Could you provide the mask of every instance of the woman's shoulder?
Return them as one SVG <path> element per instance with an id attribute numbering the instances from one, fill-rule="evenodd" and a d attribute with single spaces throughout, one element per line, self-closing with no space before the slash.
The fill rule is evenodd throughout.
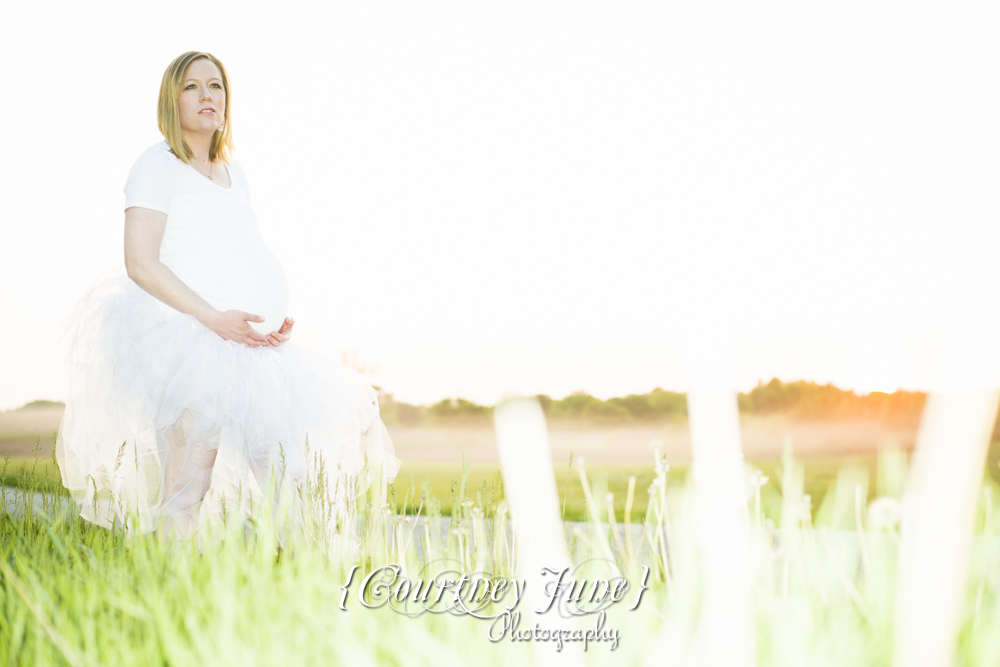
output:
<path id="1" fill-rule="evenodd" d="M 151 145 L 142 152 L 139 157 L 140 159 L 144 158 L 150 160 L 158 160 L 162 162 L 175 162 L 179 161 L 173 153 L 169 145 L 166 141 L 160 141 Z"/>
<path id="2" fill-rule="evenodd" d="M 132 170 L 141 169 L 150 169 L 161 170 L 169 168 L 178 161 L 170 149 L 169 145 L 164 141 L 160 141 L 146 148 L 136 159 L 133 164 Z"/>
<path id="3" fill-rule="evenodd" d="M 153 209 L 169 214 L 171 202 L 177 189 L 177 170 L 173 162 L 177 162 L 165 141 L 148 147 L 137 158 L 128 173 L 124 187 L 126 198 L 126 209 L 135 206 Z"/>

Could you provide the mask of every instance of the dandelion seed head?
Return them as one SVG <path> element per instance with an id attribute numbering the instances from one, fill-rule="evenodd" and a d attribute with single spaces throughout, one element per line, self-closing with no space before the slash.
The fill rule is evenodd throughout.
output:
<path id="1" fill-rule="evenodd" d="M 869 526 L 876 529 L 891 528 L 901 523 L 903 511 L 902 504 L 898 499 L 890 497 L 879 497 L 872 501 L 868 508 L 868 522 Z"/>
<path id="2" fill-rule="evenodd" d="M 800 504 L 800 509 L 801 515 L 803 519 L 809 519 L 811 516 L 811 507 L 812 509 L 811 496 L 808 494 L 803 494 Z"/>

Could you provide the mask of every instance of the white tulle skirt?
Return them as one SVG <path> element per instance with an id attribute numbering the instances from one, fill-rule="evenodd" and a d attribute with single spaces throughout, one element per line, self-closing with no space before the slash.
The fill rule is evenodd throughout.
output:
<path id="1" fill-rule="evenodd" d="M 119 269 L 104 271 L 76 304 L 49 346 L 67 361 L 66 408 L 56 441 L 56 455 L 64 484 L 80 506 L 80 517 L 107 528 L 120 527 L 129 537 L 168 527 L 188 538 L 211 524 L 216 540 L 258 514 L 269 488 L 273 504 L 290 503 L 289 492 L 299 496 L 302 488 L 320 488 L 343 505 L 376 484 L 394 480 L 400 464 L 379 413 L 377 393 L 355 370 L 296 343 L 295 337 L 278 347 L 249 348 L 220 337 L 192 316 L 178 312 L 148 294 Z"/>

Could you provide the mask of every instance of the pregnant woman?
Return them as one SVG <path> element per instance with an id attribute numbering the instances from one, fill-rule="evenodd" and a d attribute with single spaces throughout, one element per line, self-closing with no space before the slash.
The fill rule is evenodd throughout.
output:
<path id="1" fill-rule="evenodd" d="M 102 276 L 88 289 L 64 324 L 62 345 L 69 357 L 69 393 L 56 444 L 63 482 L 80 505 L 80 516 L 103 527 L 127 525 L 128 536 L 154 531 L 192 537 L 210 521 L 213 527 L 242 525 L 239 519 L 257 514 L 272 471 L 287 482 L 324 482 L 341 504 L 369 486 L 394 480 L 400 462 L 379 414 L 377 392 L 354 370 L 298 346 L 291 340 L 294 320 L 287 316 L 288 288 L 284 271 L 260 235 L 245 173 L 231 156 L 230 85 L 224 65 L 209 53 L 189 52 L 178 57 L 164 72 L 159 95 L 158 122 L 163 139 L 140 154 L 125 181 L 125 274 Z M 370 473 L 357 485 L 345 487 L 362 469 L 367 455 Z M 382 479 L 371 478 L 380 467 Z"/>

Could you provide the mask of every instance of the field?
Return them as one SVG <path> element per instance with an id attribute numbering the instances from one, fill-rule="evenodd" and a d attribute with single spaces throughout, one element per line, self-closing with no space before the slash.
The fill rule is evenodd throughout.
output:
<path id="1" fill-rule="evenodd" d="M 647 489 L 653 478 L 651 442 L 657 441 L 670 467 L 668 475 L 676 480 L 685 477 L 690 460 L 690 441 L 686 422 L 633 426 L 597 427 L 557 421 L 550 425 L 549 438 L 563 519 L 577 522 L 585 518 L 584 498 L 578 479 L 568 472 L 571 456 L 586 461 L 593 483 L 614 493 L 616 510 L 623 514 L 629 475 L 636 475 L 636 511 L 646 511 Z M 842 466 L 847 465 L 867 471 L 871 490 L 878 475 L 878 448 L 912 451 L 916 430 L 911 427 L 891 426 L 874 421 L 796 421 L 779 417 L 742 419 L 742 441 L 747 462 L 774 480 L 780 480 L 780 461 L 786 440 L 805 467 L 805 491 L 818 508 Z M 390 488 L 401 513 L 416 513 L 422 484 L 426 481 L 442 504 L 442 515 L 451 515 L 454 494 L 453 487 L 462 476 L 463 460 L 468 464 L 468 494 L 472 498 L 499 488 L 499 464 L 494 433 L 488 425 L 447 427 L 388 426 L 402 465 L 395 483 Z M 51 406 L 0 412 L 0 456 L 11 453 L 11 471 L 35 458 L 34 447 L 38 442 L 39 473 L 47 476 L 53 433 L 58 427 L 63 408 Z M 16 475 L 10 474 L 4 484 L 17 485 Z M 778 502 L 765 491 L 764 503 Z"/>
<path id="2" fill-rule="evenodd" d="M 689 661 L 698 644 L 695 623 L 705 595 L 687 477 L 655 474 L 650 511 L 632 513 L 632 526 L 642 529 L 637 543 L 592 521 L 584 527 L 565 525 L 572 562 L 591 565 L 575 574 L 590 581 L 609 576 L 599 566 L 608 552 L 631 586 L 622 603 L 561 620 L 553 613 L 530 616 L 513 631 L 509 596 L 498 603 L 465 599 L 456 606 L 415 603 L 392 567 L 414 582 L 485 571 L 489 581 L 513 580 L 517 575 L 505 502 L 459 497 L 455 514 L 438 529 L 362 498 L 341 526 L 358 526 L 352 537 L 327 538 L 320 521 L 285 537 L 265 506 L 253 522 L 230 529 L 221 544 L 204 547 L 98 528 L 64 511 L 66 496 L 50 498 L 40 515 L 24 511 L 25 495 L 14 495 L 0 516 L 0 663 L 14 665 L 210 664 L 215 665 L 323 664 L 372 665 L 552 664 L 557 655 L 574 665 L 705 664 L 704 657 Z M 811 511 L 801 492 L 802 468 L 788 456 L 780 463 L 782 479 L 761 480 L 776 502 L 758 503 L 748 495 L 751 576 L 752 664 L 764 666 L 839 665 L 885 667 L 891 665 L 899 524 L 852 494 L 828 494 L 830 511 Z M 995 665 L 1000 655 L 1000 582 L 995 574 L 999 486 L 987 479 L 976 530 L 979 536 L 964 593 L 955 665 Z M 891 499 L 906 477 L 902 456 L 881 460 L 878 494 Z M 23 490 L 35 491 L 45 477 L 21 471 L 15 476 Z M 361 585 L 381 571 L 392 586 Z M 846 467 L 838 477 L 850 489 L 858 477 Z M 600 485 L 595 483 L 590 496 L 600 498 Z M 464 477 L 465 488 L 475 488 L 475 480 Z"/>
<path id="3" fill-rule="evenodd" d="M 557 655 L 571 664 L 706 664 L 695 621 L 708 602 L 693 510 L 686 424 L 622 428 L 588 428 L 556 423 L 549 430 L 558 499 L 537 498 L 539 506 L 557 502 L 570 559 L 583 567 L 575 576 L 597 582 L 612 562 L 631 586 L 628 601 L 636 600 L 640 582 L 648 586 L 640 605 L 611 604 L 603 615 L 589 611 L 568 620 L 527 612 L 518 632 L 503 624 L 513 623 L 508 600 L 447 608 L 407 606 L 403 588 L 362 588 L 358 581 L 381 572 L 398 584 L 394 568 L 414 582 L 479 571 L 492 583 L 517 577 L 516 552 L 491 430 L 482 427 L 389 429 L 404 464 L 384 508 L 369 493 L 350 506 L 346 516 L 331 512 L 306 488 L 303 530 L 288 532 L 265 505 L 253 519 L 226 528 L 225 539 L 213 546 L 174 542 L 97 527 L 79 518 L 62 489 L 51 456 L 51 431 L 58 426 L 58 409 L 0 414 L 11 456 L 3 461 L 5 483 L 19 490 L 4 495 L 0 530 L 0 663 L 15 665 L 209 664 L 218 665 L 314 664 L 551 664 Z M 756 665 L 892 665 L 900 527 L 896 511 L 905 482 L 914 432 L 870 422 L 804 422 L 748 418 L 742 428 L 747 457 L 746 508 L 753 660 Z M 969 573 L 964 583 L 954 665 L 995 665 L 1000 659 L 1000 582 L 994 566 L 1000 556 L 1000 490 L 991 464 L 983 486 Z M 40 513 L 26 512 L 28 497 L 46 491 Z M 616 527 L 598 502 L 612 492 Z M 626 515 L 629 475 L 636 476 L 631 514 Z M 653 441 L 670 467 L 654 467 Z"/>

